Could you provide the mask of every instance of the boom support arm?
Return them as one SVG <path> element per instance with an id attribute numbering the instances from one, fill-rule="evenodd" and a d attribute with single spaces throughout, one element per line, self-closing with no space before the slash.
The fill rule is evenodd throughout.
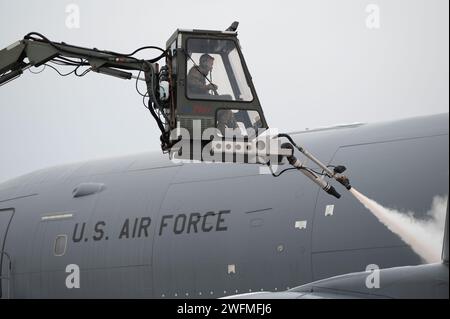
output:
<path id="1" fill-rule="evenodd" d="M 156 94 L 158 83 L 158 66 L 155 62 L 166 55 L 166 51 L 162 50 L 163 52 L 160 56 L 152 60 L 143 60 L 130 56 L 133 54 L 121 54 L 114 52 L 80 47 L 63 43 L 59 43 L 53 42 L 41 35 L 36 33 L 31 33 L 15 43 L 0 51 L 0 86 L 19 77 L 25 70 L 31 67 L 38 67 L 49 62 L 54 62 L 65 63 L 65 65 L 80 66 L 90 66 L 90 70 L 95 72 L 126 79 L 144 80 L 128 71 L 138 71 L 144 74 L 147 87 L 147 93 L 151 103 L 148 108 L 157 123 L 162 134 L 161 139 L 163 149 L 168 147 L 169 128 L 165 126 L 161 117 L 156 114 L 155 109 L 160 108 L 156 98 Z M 33 35 L 38 35 L 40 39 L 30 36 Z"/>
<path id="2" fill-rule="evenodd" d="M 0 74 L 3 74 L 0 78 L 0 85 L 5 83 L 7 78 L 13 78 L 12 73 L 17 76 L 21 74 L 23 70 L 33 66 L 38 67 L 58 57 L 75 58 L 87 60 L 93 71 L 100 72 L 108 68 L 112 68 L 142 71 L 146 72 L 145 68 L 153 65 L 147 60 L 139 60 L 135 58 L 122 56 L 111 52 L 84 48 L 66 44 L 34 39 L 24 39 L 14 43 L 0 51 Z M 132 74 L 127 72 L 122 72 L 120 77 L 131 80 Z"/>

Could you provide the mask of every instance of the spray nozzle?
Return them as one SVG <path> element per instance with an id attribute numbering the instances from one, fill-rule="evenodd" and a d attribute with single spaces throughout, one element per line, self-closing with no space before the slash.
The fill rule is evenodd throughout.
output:
<path id="1" fill-rule="evenodd" d="M 327 193 L 337 198 L 338 200 L 341 196 L 336 190 L 333 186 L 330 185 L 329 189 L 326 190 Z"/>
<path id="2" fill-rule="evenodd" d="M 335 172 L 333 173 L 339 174 L 343 173 L 346 169 L 346 167 L 342 165 L 337 165 L 339 166 L 335 166 L 333 170 Z"/>
<path id="3" fill-rule="evenodd" d="M 341 175 L 334 178 L 340 183 L 348 190 L 349 190 L 353 187 L 350 184 L 349 180 L 345 175 Z"/>

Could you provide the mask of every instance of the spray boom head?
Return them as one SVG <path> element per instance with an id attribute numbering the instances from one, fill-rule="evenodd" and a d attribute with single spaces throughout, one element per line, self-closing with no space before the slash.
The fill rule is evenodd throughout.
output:
<path id="1" fill-rule="evenodd" d="M 343 173 L 346 169 L 346 167 L 342 165 L 337 165 L 339 166 L 335 166 L 333 170 L 335 172 L 333 173 L 339 174 Z"/>
<path id="2" fill-rule="evenodd" d="M 349 190 L 353 187 L 350 184 L 349 179 L 344 175 L 340 175 L 334 178 L 340 183 L 348 190 Z"/>
<path id="3" fill-rule="evenodd" d="M 341 196 L 336 190 L 333 186 L 330 185 L 328 189 L 324 191 L 327 191 L 325 192 L 337 198 L 338 200 Z"/>

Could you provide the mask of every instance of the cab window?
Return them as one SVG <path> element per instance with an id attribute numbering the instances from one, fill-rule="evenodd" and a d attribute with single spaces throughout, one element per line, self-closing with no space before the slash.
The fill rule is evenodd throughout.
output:
<path id="1" fill-rule="evenodd" d="M 263 130 L 260 116 L 258 112 L 254 110 L 225 109 L 217 110 L 216 127 L 218 131 L 219 136 L 228 137 L 255 137 L 262 128 Z"/>
<path id="2" fill-rule="evenodd" d="M 230 40 L 204 39 L 190 38 L 187 43 L 187 52 L 186 56 L 187 70 L 187 97 L 193 99 L 205 99 L 235 101 L 251 101 L 253 98 L 250 87 L 247 82 L 243 66 L 235 42 Z"/>

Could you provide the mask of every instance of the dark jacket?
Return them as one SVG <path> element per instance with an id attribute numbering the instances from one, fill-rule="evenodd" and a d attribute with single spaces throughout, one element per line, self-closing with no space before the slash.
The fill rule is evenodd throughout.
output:
<path id="1" fill-rule="evenodd" d="M 193 66 L 188 73 L 187 80 L 188 93 L 201 94 L 208 94 L 209 90 L 208 85 L 206 80 L 207 70 L 206 72 L 200 67 Z"/>

